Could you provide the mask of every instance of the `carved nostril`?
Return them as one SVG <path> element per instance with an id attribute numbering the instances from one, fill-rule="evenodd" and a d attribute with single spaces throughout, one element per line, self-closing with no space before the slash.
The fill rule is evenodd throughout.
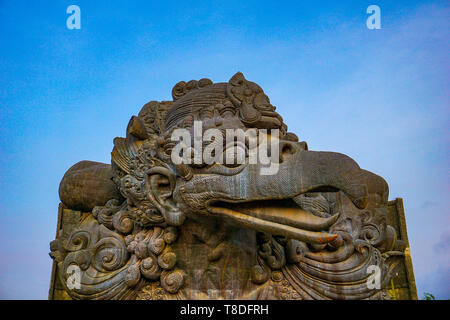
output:
<path id="1" fill-rule="evenodd" d="M 292 146 L 288 144 L 287 144 L 283 146 L 282 149 L 282 153 L 285 154 L 293 154 L 295 152 Z"/>
<path id="2" fill-rule="evenodd" d="M 281 163 L 294 154 L 295 154 L 297 149 L 292 142 L 281 142 L 280 149 L 280 161 Z"/>

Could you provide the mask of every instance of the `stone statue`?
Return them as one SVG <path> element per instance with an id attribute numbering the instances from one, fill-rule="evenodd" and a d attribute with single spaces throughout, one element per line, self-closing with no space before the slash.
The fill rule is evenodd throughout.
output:
<path id="1" fill-rule="evenodd" d="M 59 192 L 63 210 L 78 212 L 79 218 L 70 230 L 60 228 L 56 238 L 50 245 L 57 281 L 72 299 L 388 299 L 391 280 L 405 254 L 408 244 L 388 222 L 388 186 L 384 179 L 359 167 L 354 160 L 340 153 L 309 151 L 306 142 L 299 142 L 296 135 L 287 131 L 287 127 L 261 88 L 238 71 L 227 83 L 214 83 L 208 79 L 181 81 L 172 90 L 173 101 L 150 101 L 128 123 L 125 138 L 115 138 L 111 158 L 111 165 L 83 160 L 68 170 L 61 181 Z M 257 129 L 257 134 L 277 143 L 269 152 L 277 155 L 278 166 L 275 174 L 261 174 L 261 168 L 268 165 L 247 161 L 253 149 L 248 145 L 248 139 L 227 141 L 197 139 L 202 151 L 214 142 L 225 150 L 234 147 L 244 154 L 244 161 L 228 163 L 185 162 L 175 163 L 173 153 L 178 143 L 173 140 L 174 133 L 181 129 L 195 136 L 195 123 L 200 124 L 201 135 L 210 128 L 226 135 L 230 131 Z M 185 152 L 183 160 L 192 159 L 194 152 Z M 212 155 L 218 159 L 224 155 L 213 151 Z M 278 132 L 278 139 L 272 136 L 271 131 Z"/>

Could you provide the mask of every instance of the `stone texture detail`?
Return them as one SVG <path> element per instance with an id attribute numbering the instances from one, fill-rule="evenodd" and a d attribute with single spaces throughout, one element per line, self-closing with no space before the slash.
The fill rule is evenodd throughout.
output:
<path id="1" fill-rule="evenodd" d="M 60 184 L 60 204 L 56 239 L 50 243 L 50 255 L 54 260 L 49 299 L 138 299 L 142 300 L 193 299 L 417 299 L 402 200 L 388 201 L 388 186 L 384 179 L 359 167 L 354 160 L 343 154 L 308 150 L 308 145 L 291 133 L 261 87 L 238 72 L 227 83 L 214 83 L 208 79 L 181 81 L 172 90 L 173 101 L 152 101 L 144 105 L 138 115 L 130 118 L 124 138 L 115 138 L 110 165 L 83 160 L 68 170 Z M 247 162 L 237 165 L 211 164 L 174 164 L 170 156 L 174 146 L 171 136 L 175 129 L 193 130 L 193 121 L 201 121 L 204 129 L 278 129 L 280 133 L 280 168 L 275 175 L 259 176 L 261 165 Z M 374 267 L 380 271 L 378 288 L 368 285 L 372 276 L 369 271 Z M 73 267 L 78 269 L 78 283 L 73 287 Z"/>

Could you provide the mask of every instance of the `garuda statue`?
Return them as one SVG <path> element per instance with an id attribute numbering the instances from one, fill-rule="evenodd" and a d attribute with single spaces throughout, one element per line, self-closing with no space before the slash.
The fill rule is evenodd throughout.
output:
<path id="1" fill-rule="evenodd" d="M 79 218 L 71 229 L 60 228 L 50 247 L 55 269 L 55 278 L 72 299 L 388 299 L 391 279 L 408 245 L 388 222 L 388 186 L 384 179 L 359 167 L 354 160 L 341 153 L 310 151 L 306 142 L 299 142 L 296 135 L 287 131 L 287 127 L 261 88 L 238 71 L 227 83 L 214 83 L 208 79 L 181 81 L 172 90 L 173 101 L 152 101 L 144 105 L 140 112 L 129 121 L 125 138 L 115 138 L 111 158 L 111 165 L 83 160 L 68 170 L 61 181 L 59 192 L 63 210 L 72 210 L 79 213 Z M 181 130 L 193 135 L 202 152 L 214 142 L 225 150 L 236 147 L 243 155 L 243 161 L 228 163 L 200 161 L 174 161 L 173 154 L 178 145 L 172 136 Z M 252 151 L 247 138 L 242 141 L 206 139 L 202 135 L 210 128 L 227 135 L 229 131 L 254 132 L 271 142 L 276 141 L 275 147 L 258 142 L 257 147 L 266 146 L 271 156 L 277 154 L 277 170 L 269 174 L 260 174 L 267 163 L 248 161 Z M 197 155 L 190 149 L 184 149 L 183 160 L 191 160 Z M 211 152 L 217 159 L 224 155 Z M 200 130 L 200 140 L 194 136 Z"/>

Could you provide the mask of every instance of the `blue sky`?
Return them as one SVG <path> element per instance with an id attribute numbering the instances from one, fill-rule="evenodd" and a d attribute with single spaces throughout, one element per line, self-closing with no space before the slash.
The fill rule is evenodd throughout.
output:
<path id="1" fill-rule="evenodd" d="M 37 1 L 1 0 L 0 8 L 0 299 L 46 299 L 50 280 L 49 242 L 55 238 L 59 181 L 70 166 L 83 159 L 109 163 L 113 137 L 124 136 L 128 119 L 150 100 L 170 100 L 172 86 L 179 81 L 207 77 L 216 82 L 227 81 L 237 71 L 243 72 L 247 78 L 260 84 L 285 120 L 290 130 L 307 142 L 311 150 L 328 150 L 348 154 L 363 167 L 384 177 L 390 185 L 390 199 L 404 198 L 414 269 L 420 297 L 428 291 L 443 299 L 450 299 L 449 154 L 449 97 L 450 7 L 448 1 L 197 1 Z M 69 30 L 66 26 L 66 7 L 76 3 L 81 9 L 81 30 Z M 381 9 L 381 30 L 369 30 L 366 26 L 366 7 L 376 3 Z"/>

